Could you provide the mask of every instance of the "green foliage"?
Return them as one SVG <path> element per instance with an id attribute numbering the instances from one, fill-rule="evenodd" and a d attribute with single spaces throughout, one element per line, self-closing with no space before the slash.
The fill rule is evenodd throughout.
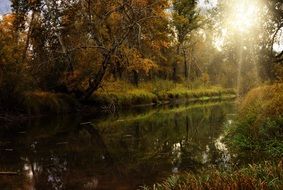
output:
<path id="1" fill-rule="evenodd" d="M 173 24 L 176 28 L 178 37 L 178 41 L 181 45 L 186 39 L 187 35 L 188 34 L 195 29 L 199 27 L 199 17 L 200 19 L 199 13 L 196 8 L 197 4 L 197 0 L 174 0 L 173 3 L 173 11 L 174 9 L 173 16 Z"/>

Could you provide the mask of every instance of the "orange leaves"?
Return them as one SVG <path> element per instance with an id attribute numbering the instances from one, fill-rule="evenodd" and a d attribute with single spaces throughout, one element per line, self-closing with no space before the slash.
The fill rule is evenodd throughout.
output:
<path id="1" fill-rule="evenodd" d="M 118 12 L 113 12 L 109 17 L 107 20 L 109 27 L 113 28 L 111 29 L 117 31 L 117 29 L 118 31 L 122 23 L 123 19 L 123 15 Z"/>
<path id="2" fill-rule="evenodd" d="M 1 32 L 5 32 L 6 34 L 10 32 L 11 32 L 11 31 L 13 27 L 13 23 L 15 19 L 15 16 L 13 14 L 10 14 L 3 16 L 2 20 L 0 20 L 0 30 Z"/>
<path id="3" fill-rule="evenodd" d="M 158 67 L 156 63 L 155 63 L 150 59 L 149 59 L 145 58 L 147 59 L 142 59 L 142 65 L 141 63 L 142 67 L 141 70 L 145 72 L 147 75 L 149 71 L 157 68 Z"/>
<path id="4" fill-rule="evenodd" d="M 133 49 L 123 48 L 124 52 L 126 55 L 129 61 L 129 63 L 128 70 L 132 71 L 134 70 L 140 72 L 144 72 L 142 73 L 148 74 L 149 71 L 153 69 L 156 69 L 157 67 L 156 63 L 154 63 L 151 59 L 142 57 L 142 55 L 137 51 L 139 50 L 131 48 Z"/>
<path id="5" fill-rule="evenodd" d="M 151 41 L 149 45 L 150 45 L 153 50 L 161 51 L 159 50 L 163 48 L 167 48 L 171 45 L 170 44 L 168 41 L 160 39 L 160 40 Z"/>
<path id="6" fill-rule="evenodd" d="M 10 15 L 5 15 L 1 21 L 0 22 L 0 65 L 3 64 L 15 63 L 20 59 L 21 47 L 22 47 L 20 42 L 17 41 L 13 27 L 13 22 L 15 18 L 16 17 L 12 14 L 8 14 Z"/>
<path id="7" fill-rule="evenodd" d="M 148 1 L 146 0 L 136 0 L 133 2 L 135 6 L 140 7 L 145 7 L 148 3 Z"/>

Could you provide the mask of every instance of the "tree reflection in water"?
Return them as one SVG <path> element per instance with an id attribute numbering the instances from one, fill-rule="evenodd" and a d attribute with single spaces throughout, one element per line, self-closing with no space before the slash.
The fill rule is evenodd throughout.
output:
<path id="1" fill-rule="evenodd" d="M 35 189 L 39 190 L 82 189 L 134 189 L 145 184 L 149 185 L 160 180 L 174 173 L 185 171 L 196 171 L 202 168 L 213 166 L 229 167 L 230 156 L 228 151 L 221 142 L 222 130 L 226 120 L 226 114 L 233 112 L 233 104 L 215 104 L 208 106 L 200 106 L 188 107 L 184 106 L 159 109 L 136 114 L 131 113 L 113 117 L 93 118 L 89 117 L 85 118 L 78 117 L 40 120 L 22 124 L 16 129 L 1 132 L 1 139 L 8 143 L 0 145 L 1 153 L 0 166 L 1 170 L 19 171 L 20 175 L 16 176 L 0 176 L 0 189 Z M 92 120 L 93 125 L 79 125 L 85 119 Z M 1 150 L 9 148 L 14 150 L 8 153 Z M 17 131 L 26 131 L 24 134 Z"/>

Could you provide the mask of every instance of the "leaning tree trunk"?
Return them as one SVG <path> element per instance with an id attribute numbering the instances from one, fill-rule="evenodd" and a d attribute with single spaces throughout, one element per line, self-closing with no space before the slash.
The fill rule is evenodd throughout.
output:
<path id="1" fill-rule="evenodd" d="M 104 77 L 110 61 L 111 56 L 110 52 L 109 54 L 107 54 L 98 72 L 94 77 L 90 79 L 92 81 L 89 83 L 89 87 L 86 90 L 82 99 L 85 100 L 86 100 L 99 88 L 102 81 Z"/>
<path id="2" fill-rule="evenodd" d="M 106 57 L 103 62 L 98 72 L 92 80 L 91 78 L 91 81 L 82 98 L 82 100 L 87 100 L 93 93 L 94 92 L 98 89 L 103 79 L 107 69 L 109 60 L 110 60 L 110 56 L 108 57 Z"/>

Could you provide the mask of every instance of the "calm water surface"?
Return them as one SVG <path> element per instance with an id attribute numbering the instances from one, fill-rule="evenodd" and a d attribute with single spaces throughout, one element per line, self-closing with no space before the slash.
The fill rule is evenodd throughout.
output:
<path id="1" fill-rule="evenodd" d="M 90 115 L 86 116 L 72 115 L 66 117 L 44 118 L 19 124 L 16 128 L 0 130 L 0 172 L 17 172 L 19 175 L 0 175 L 0 189 L 7 190 L 19 189 L 24 190 L 51 190 L 112 189 L 136 189 L 143 185 L 149 185 L 161 181 L 174 173 L 185 171 L 196 171 L 202 168 L 216 167 L 227 168 L 231 166 L 231 157 L 225 145 L 221 141 L 223 134 L 223 129 L 232 122 L 235 110 L 233 103 L 211 103 L 204 105 L 183 105 L 170 107 L 131 111 L 114 115 Z"/>

